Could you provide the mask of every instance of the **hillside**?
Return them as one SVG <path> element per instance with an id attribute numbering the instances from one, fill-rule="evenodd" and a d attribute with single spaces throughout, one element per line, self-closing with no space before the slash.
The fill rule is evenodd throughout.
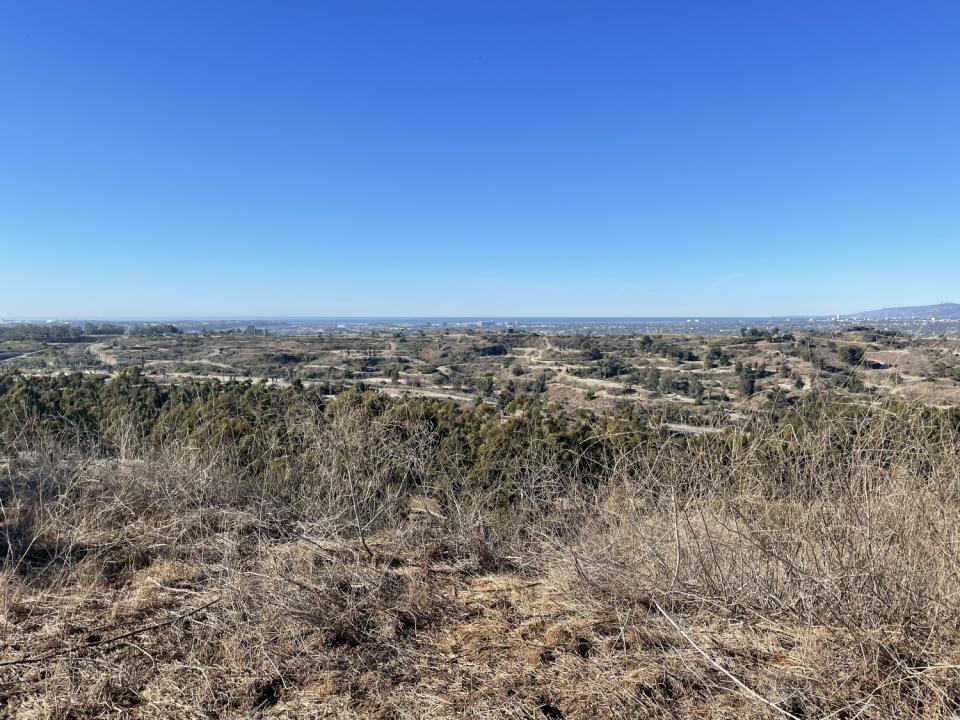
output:
<path id="1" fill-rule="evenodd" d="M 933 305 L 894 307 L 868 311 L 854 314 L 848 317 L 869 320 L 895 319 L 899 320 L 908 319 L 927 319 L 931 318 L 944 319 L 960 319 L 960 303 L 942 303 Z"/>
<path id="2" fill-rule="evenodd" d="M 491 405 L 347 390 L 334 397 L 293 386 L 211 382 L 162 385 L 129 371 L 107 380 L 77 374 L 40 377 L 0 372 L 0 718 L 312 718 L 582 720 L 633 718 L 791 718 L 955 718 L 960 696 L 960 475 L 960 412 L 892 400 L 863 403 L 842 390 L 818 393 L 746 418 L 743 426 L 697 436 L 677 435 L 651 424 L 658 416 L 620 406 L 605 414 L 582 413 L 528 396 L 501 411 Z"/>

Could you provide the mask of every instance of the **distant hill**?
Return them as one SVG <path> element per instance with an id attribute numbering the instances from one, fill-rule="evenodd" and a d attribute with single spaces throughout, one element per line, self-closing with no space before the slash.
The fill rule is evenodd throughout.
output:
<path id="1" fill-rule="evenodd" d="M 848 317 L 857 319 L 872 320 L 895 319 L 899 320 L 928 318 L 947 319 L 955 319 L 960 320 L 960 303 L 943 303 L 934 305 L 897 307 L 874 310 L 852 314 Z"/>

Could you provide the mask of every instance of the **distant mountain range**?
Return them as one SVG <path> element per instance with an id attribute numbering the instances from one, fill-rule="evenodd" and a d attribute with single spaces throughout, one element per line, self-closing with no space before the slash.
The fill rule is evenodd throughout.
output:
<path id="1" fill-rule="evenodd" d="M 880 309 L 857 313 L 847 316 L 851 318 L 869 320 L 880 320 L 889 319 L 893 320 L 926 319 L 932 318 L 941 319 L 951 319 L 960 320 L 960 303 L 943 303 L 934 305 L 897 307 Z"/>

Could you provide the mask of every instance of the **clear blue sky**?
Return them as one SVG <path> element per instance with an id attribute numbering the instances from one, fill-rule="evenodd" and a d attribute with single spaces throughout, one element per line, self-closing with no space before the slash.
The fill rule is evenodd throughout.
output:
<path id="1" fill-rule="evenodd" d="M 750 315 L 850 312 L 879 306 L 960 300 L 960 2 L 874 1 L 647 2 L 314 0 L 302 2 L 0 1 L 0 316 L 527 315 Z"/>

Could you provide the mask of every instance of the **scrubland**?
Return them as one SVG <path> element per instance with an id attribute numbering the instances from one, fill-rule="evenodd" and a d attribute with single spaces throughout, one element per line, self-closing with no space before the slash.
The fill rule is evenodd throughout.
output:
<path id="1" fill-rule="evenodd" d="M 97 382 L 87 377 L 44 381 L 8 373 L 0 383 L 0 716 L 23 718 L 303 718 L 948 718 L 960 714 L 960 413 L 889 398 L 863 404 L 836 393 L 812 394 L 792 406 L 759 413 L 720 433 L 678 437 L 647 415 L 573 415 L 532 400 L 506 409 L 354 391 L 324 399 L 304 389 L 207 384 L 161 389 L 136 373 Z"/>
<path id="2" fill-rule="evenodd" d="M 412 328 L 396 330 L 343 330 L 285 335 L 227 332 L 145 332 L 134 327 L 113 335 L 84 335 L 81 328 L 59 328 L 79 334 L 61 338 L 53 332 L 60 326 L 24 326 L 0 331 L 0 366 L 35 375 L 77 371 L 115 375 L 134 366 L 156 381 L 177 384 L 192 380 L 260 380 L 284 387 L 308 387 L 332 396 L 357 385 L 385 393 L 495 404 L 502 410 L 515 398 L 530 394 L 544 401 L 592 411 L 610 411 L 621 405 L 656 407 L 680 424 L 726 426 L 736 423 L 745 403 L 750 410 L 768 402 L 790 404 L 816 391 L 839 390 L 869 402 L 875 397 L 899 397 L 924 404 L 960 405 L 960 341 L 955 337 L 918 337 L 895 330 L 853 326 L 842 330 L 812 329 L 783 332 L 777 329 L 743 328 L 735 335 L 691 335 L 660 333 L 531 332 L 522 329 Z"/>

